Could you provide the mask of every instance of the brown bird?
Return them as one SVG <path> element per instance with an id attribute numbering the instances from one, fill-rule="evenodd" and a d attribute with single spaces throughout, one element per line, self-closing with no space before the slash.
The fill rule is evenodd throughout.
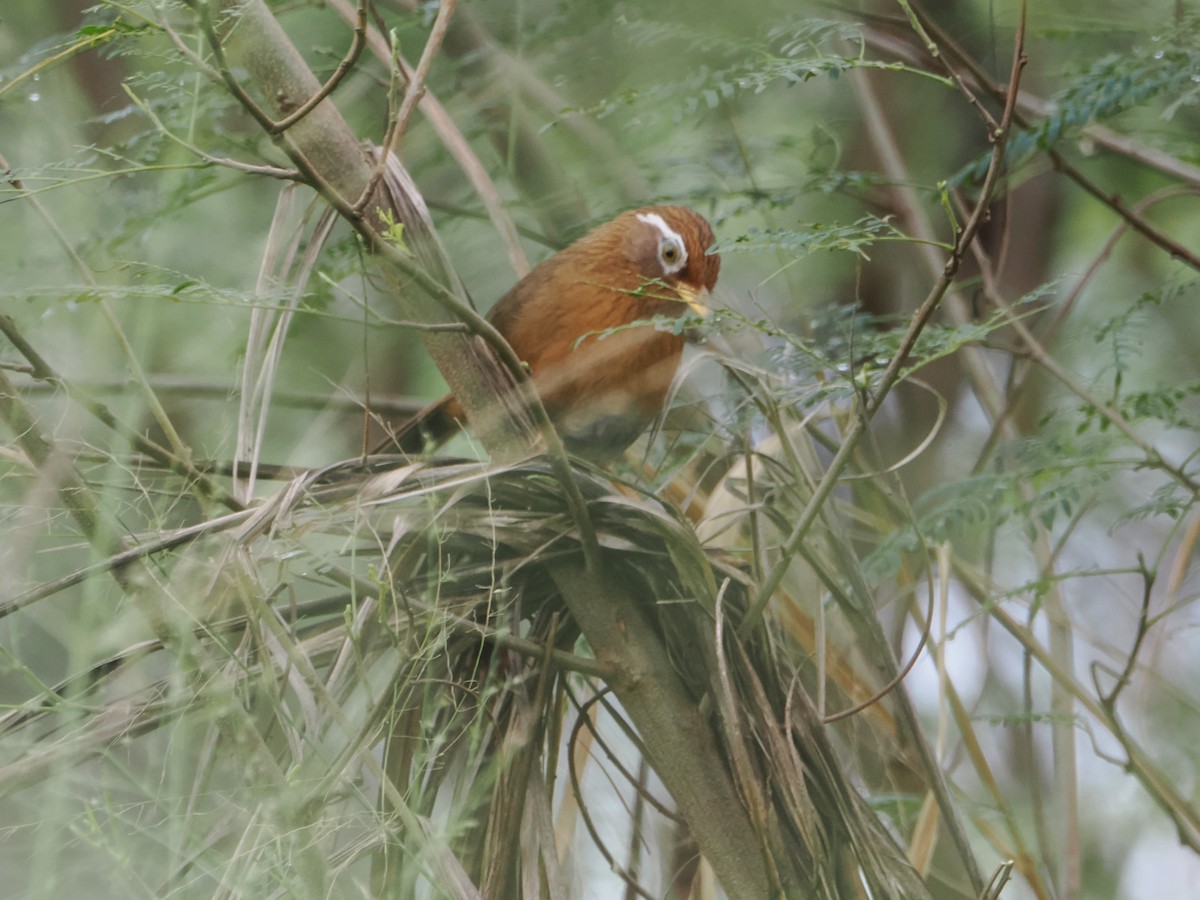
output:
<path id="1" fill-rule="evenodd" d="M 706 252 L 715 240 L 710 225 L 701 215 L 681 206 L 656 206 L 625 212 L 538 265 L 495 304 L 488 318 L 525 364 L 550 418 L 570 452 L 595 460 L 612 459 L 632 443 L 661 411 L 681 357 L 685 337 L 647 323 L 624 327 L 658 316 L 678 317 L 690 308 L 702 314 L 719 274 L 720 257 Z M 464 411 L 452 394 L 432 405 L 404 424 L 387 443 L 411 454 L 447 440 L 460 426 Z"/>

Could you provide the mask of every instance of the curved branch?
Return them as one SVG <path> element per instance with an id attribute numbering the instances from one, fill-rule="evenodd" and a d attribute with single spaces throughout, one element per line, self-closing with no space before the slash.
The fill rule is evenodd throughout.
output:
<path id="1" fill-rule="evenodd" d="M 360 56 L 365 45 L 367 22 L 367 0 L 358 0 L 353 29 L 352 43 L 345 57 L 341 60 L 333 73 L 320 89 L 292 113 L 275 123 L 270 133 L 277 134 L 286 131 L 310 113 L 316 106 L 333 92 Z"/>
<path id="2" fill-rule="evenodd" d="M 959 234 L 941 275 L 919 308 L 915 311 L 898 349 L 882 375 L 874 392 L 869 395 L 859 415 L 853 421 L 838 451 L 812 495 L 794 529 L 782 546 L 779 561 L 766 580 L 738 629 L 739 637 L 747 636 L 761 617 L 763 611 L 785 576 L 788 566 L 849 461 L 869 423 L 901 376 L 908 358 L 918 338 L 951 286 L 963 258 L 987 215 L 991 197 L 999 181 L 1007 142 L 1013 121 L 1014 107 L 1022 71 L 1026 61 L 1024 50 L 1024 4 L 1016 38 L 1006 103 L 999 128 L 992 136 L 994 144 L 990 162 L 975 208 Z"/>

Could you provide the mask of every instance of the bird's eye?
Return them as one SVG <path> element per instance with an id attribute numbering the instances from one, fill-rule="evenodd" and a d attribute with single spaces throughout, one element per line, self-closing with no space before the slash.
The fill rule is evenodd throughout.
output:
<path id="1" fill-rule="evenodd" d="M 664 245 L 661 251 L 661 255 L 662 261 L 668 265 L 674 265 L 680 258 L 680 249 L 674 244 L 669 243 Z"/>

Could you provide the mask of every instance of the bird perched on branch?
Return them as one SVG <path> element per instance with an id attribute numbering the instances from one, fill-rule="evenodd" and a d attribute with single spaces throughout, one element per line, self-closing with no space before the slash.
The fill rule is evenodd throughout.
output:
<path id="1" fill-rule="evenodd" d="M 595 460 L 611 459 L 624 450 L 660 414 L 683 352 L 684 336 L 646 322 L 658 316 L 678 317 L 690 310 L 701 314 L 719 275 L 720 256 L 706 252 L 715 240 L 710 225 L 701 215 L 681 206 L 655 206 L 625 212 L 539 264 L 498 301 L 487 316 L 525 365 L 551 420 L 570 452 Z M 462 426 L 463 408 L 451 394 L 427 408 L 400 428 L 387 444 L 410 454 L 445 441 Z"/>

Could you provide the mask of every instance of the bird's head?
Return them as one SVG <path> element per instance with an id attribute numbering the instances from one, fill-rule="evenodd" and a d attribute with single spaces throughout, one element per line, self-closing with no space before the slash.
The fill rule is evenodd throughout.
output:
<path id="1" fill-rule="evenodd" d="M 706 315 L 709 294 L 716 284 L 720 267 L 720 256 L 708 252 L 715 239 L 709 223 L 701 216 L 688 208 L 676 206 L 656 206 L 630 211 L 617 218 L 612 224 L 621 235 L 625 256 L 636 268 L 647 289 L 653 294 L 653 285 L 660 284 L 669 288 L 697 314 Z"/>

